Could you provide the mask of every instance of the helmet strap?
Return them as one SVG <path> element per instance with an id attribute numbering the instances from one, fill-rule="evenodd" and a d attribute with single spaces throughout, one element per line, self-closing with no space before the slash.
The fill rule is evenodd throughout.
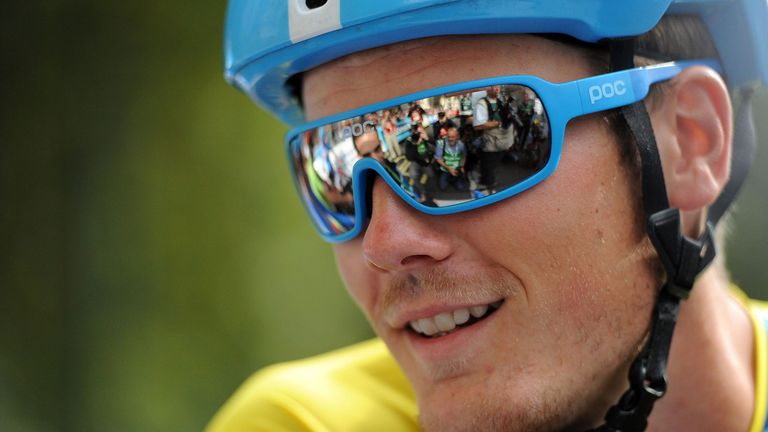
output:
<path id="1" fill-rule="evenodd" d="M 643 100 L 620 109 L 621 115 L 633 136 L 641 158 L 643 207 L 647 218 L 647 231 L 666 273 L 665 281 L 660 289 L 652 317 L 650 333 L 645 346 L 633 362 L 629 371 L 629 388 L 606 414 L 604 424 L 591 431 L 598 432 L 635 432 L 644 431 L 654 403 L 667 392 L 667 364 L 673 333 L 678 316 L 681 300 L 688 297 L 698 274 L 712 261 L 715 255 L 713 224 L 708 222 L 706 231 L 699 239 L 693 240 L 683 236 L 679 211 L 669 207 L 661 162 L 650 119 Z M 607 41 L 610 48 L 610 64 L 612 72 L 634 68 L 634 38 Z"/>

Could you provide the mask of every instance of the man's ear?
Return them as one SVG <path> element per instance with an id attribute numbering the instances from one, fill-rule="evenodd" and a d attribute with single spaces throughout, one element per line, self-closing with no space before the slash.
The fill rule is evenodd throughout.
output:
<path id="1" fill-rule="evenodd" d="M 732 107 L 726 85 L 717 73 L 708 67 L 696 66 L 682 71 L 667 87 L 658 104 L 651 101 L 650 113 L 660 154 L 670 206 L 681 210 L 685 233 L 695 237 L 700 229 L 700 222 L 706 219 L 706 210 L 716 199 L 722 191 L 729 177 L 732 137 Z"/>

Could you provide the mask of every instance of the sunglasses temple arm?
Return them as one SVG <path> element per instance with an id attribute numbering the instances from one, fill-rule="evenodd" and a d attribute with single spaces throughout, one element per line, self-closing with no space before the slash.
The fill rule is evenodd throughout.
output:
<path id="1" fill-rule="evenodd" d="M 570 83 L 577 86 L 582 108 L 581 115 L 589 114 L 608 110 L 628 105 L 642 100 L 648 95 L 650 87 L 654 84 L 672 79 L 686 68 L 697 65 L 710 67 L 719 73 L 722 69 L 718 62 L 713 60 L 687 60 L 616 72 L 587 78 Z"/>

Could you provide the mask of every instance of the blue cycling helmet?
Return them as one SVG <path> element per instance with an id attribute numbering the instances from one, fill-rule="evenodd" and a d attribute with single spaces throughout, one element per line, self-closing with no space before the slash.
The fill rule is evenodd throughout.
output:
<path id="1" fill-rule="evenodd" d="M 290 77 L 347 54 L 412 39 L 452 34 L 531 33 L 562 33 L 587 42 L 640 35 L 652 29 L 665 14 L 690 14 L 700 16 L 712 36 L 719 53 L 731 88 L 737 88 L 759 82 L 768 83 L 768 0 L 518 0 L 501 3 L 489 0 L 279 0 L 232 0 L 228 8 L 225 41 L 225 68 L 227 80 L 288 125 L 297 125 L 304 121 L 302 107 L 285 83 Z"/>

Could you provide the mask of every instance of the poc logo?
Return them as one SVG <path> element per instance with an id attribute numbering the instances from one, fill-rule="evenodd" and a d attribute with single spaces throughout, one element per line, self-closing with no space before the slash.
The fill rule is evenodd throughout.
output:
<path id="1" fill-rule="evenodd" d="M 366 132 L 370 128 L 375 128 L 376 124 L 374 121 L 368 120 L 362 123 L 356 123 L 350 126 L 344 127 L 340 132 L 341 138 L 357 137 L 361 135 Z"/>
<path id="2" fill-rule="evenodd" d="M 590 98 L 590 102 L 593 104 L 598 101 L 603 99 L 607 99 L 623 95 L 627 92 L 626 83 L 622 80 L 618 80 L 612 83 L 605 83 L 601 85 L 590 86 L 588 90 Z"/>

